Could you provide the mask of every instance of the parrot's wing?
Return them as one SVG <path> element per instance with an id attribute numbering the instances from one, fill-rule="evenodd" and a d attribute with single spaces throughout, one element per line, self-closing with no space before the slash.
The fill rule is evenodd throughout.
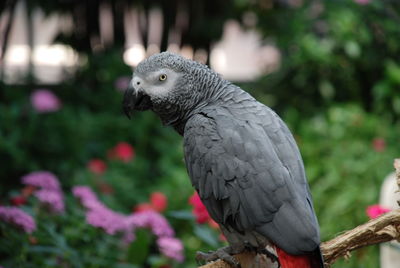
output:
<path id="1" fill-rule="evenodd" d="M 314 250 L 319 244 L 319 230 L 317 220 L 314 213 L 311 197 L 305 175 L 303 165 L 299 151 L 292 135 L 280 118 L 270 109 L 260 104 L 252 107 L 251 112 L 245 109 L 230 109 L 222 107 L 211 107 L 206 111 L 192 116 L 186 125 L 184 135 L 185 161 L 193 184 L 210 214 L 214 220 L 228 228 L 232 228 L 236 231 L 254 230 L 266 237 L 285 251 L 292 254 L 300 254 Z"/>

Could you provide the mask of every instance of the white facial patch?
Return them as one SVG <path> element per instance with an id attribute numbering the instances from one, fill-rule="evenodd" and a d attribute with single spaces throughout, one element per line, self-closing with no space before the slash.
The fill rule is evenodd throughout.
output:
<path id="1" fill-rule="evenodd" d="M 151 97 L 164 97 L 168 95 L 174 88 L 177 80 L 180 74 L 173 71 L 169 69 L 163 69 L 156 72 L 148 73 L 144 78 L 141 74 L 141 83 L 139 87 L 143 90 L 145 94 L 149 95 Z M 134 81 L 136 79 L 133 79 L 132 82 Z"/>

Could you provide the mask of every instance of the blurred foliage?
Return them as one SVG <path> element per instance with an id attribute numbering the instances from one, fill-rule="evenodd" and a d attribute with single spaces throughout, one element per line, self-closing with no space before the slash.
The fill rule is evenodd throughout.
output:
<path id="1" fill-rule="evenodd" d="M 378 203 L 380 186 L 386 176 L 393 171 L 393 159 L 399 156 L 400 147 L 398 133 L 400 133 L 400 124 L 391 123 L 390 117 L 383 117 L 366 113 L 358 105 L 348 104 L 332 107 L 305 120 L 301 112 L 294 109 L 289 109 L 284 113 L 284 118 L 294 133 L 301 151 L 314 200 L 314 204 L 321 228 L 322 241 L 325 241 L 368 220 L 365 210 L 368 205 Z M 332 267 L 378 267 L 378 247 L 367 247 L 353 253 L 353 257 L 347 262 L 340 261 Z"/>
<path id="2" fill-rule="evenodd" d="M 384 177 L 392 170 L 392 159 L 399 156 L 400 74 L 399 5 L 397 1 L 372 1 L 362 6 L 351 0 L 316 1 L 256 1 L 234 0 L 218 19 L 209 19 L 202 13 L 197 13 L 198 20 L 191 21 L 190 32 L 184 39 L 195 47 L 208 44 L 220 34 L 222 23 L 229 15 L 240 20 L 245 12 L 253 12 L 258 18 L 257 28 L 266 37 L 266 41 L 276 45 L 282 53 L 282 62 L 279 70 L 256 81 L 240 85 L 253 94 L 262 102 L 276 109 L 294 133 L 303 156 L 324 241 L 366 221 L 365 208 L 378 201 L 379 189 Z M 165 214 L 185 244 L 186 264 L 170 264 L 177 267 L 197 267 L 193 257 L 197 250 L 213 249 L 221 245 L 216 231 L 207 226 L 195 224 L 188 203 L 192 190 L 183 162 L 181 138 L 171 129 L 163 127 L 157 117 L 149 112 L 135 114 L 130 122 L 121 112 L 122 92 L 116 89 L 115 81 L 122 76 L 130 76 L 131 70 L 122 63 L 122 48 L 117 47 L 101 52 L 87 55 L 87 62 L 75 77 L 59 85 L 47 87 L 61 99 L 63 107 L 57 113 L 37 114 L 30 104 L 30 94 L 40 87 L 36 85 L 0 85 L 0 177 L 2 181 L 0 191 L 0 204 L 9 204 L 23 174 L 36 170 L 50 170 L 59 176 L 67 196 L 67 210 L 66 215 L 55 217 L 31 211 L 39 223 L 38 244 L 30 245 L 28 236 L 10 230 L 8 226 L 0 226 L 1 241 L 7 241 L 13 244 L 0 242 L 0 252 L 11 257 L 12 267 L 25 267 L 28 262 L 34 267 L 54 267 L 56 259 L 62 256 L 62 267 L 136 267 L 131 264 L 118 264 L 118 238 L 109 236 L 85 224 L 83 212 L 69 193 L 72 186 L 78 184 L 90 185 L 100 193 L 103 200 L 109 207 L 128 214 L 136 204 L 146 201 L 152 191 L 163 191 L 169 199 L 169 206 Z M 369 247 L 355 252 L 349 261 L 340 261 L 333 267 L 378 267 L 378 247 Z M 160 267 L 163 263 L 154 253 L 153 240 L 144 234 L 136 241 L 142 249 L 143 267 Z M 108 151 L 122 140 L 131 144 L 135 150 L 135 159 L 128 164 L 108 159 Z M 103 159 L 107 164 L 107 171 L 100 177 L 113 191 L 104 194 L 97 176 L 89 172 L 86 165 L 93 158 Z M 60 39 L 84 51 L 85 43 L 73 37 Z M 39 1 L 52 12 L 60 10 L 54 1 Z M 90 255 L 97 251 L 104 255 L 104 259 Z M 207 7 L 199 10 L 208 10 L 212 5 L 208 2 Z M 30 204 L 25 209 L 34 208 L 36 204 Z"/>
<path id="3" fill-rule="evenodd" d="M 20 175 L 34 169 L 44 169 L 51 170 L 63 177 L 70 177 L 75 171 L 77 166 L 84 166 L 92 158 L 101 158 L 106 156 L 107 150 L 122 140 L 128 142 L 134 146 L 138 154 L 137 164 L 130 167 L 125 173 L 135 174 L 139 177 L 147 177 L 147 180 L 138 180 L 139 186 L 148 186 L 153 183 L 152 178 L 162 178 L 163 174 L 169 174 L 163 168 L 181 165 L 180 142 L 173 131 L 163 128 L 156 117 L 150 113 L 139 113 L 134 115 L 134 120 L 129 121 L 122 112 L 121 104 L 122 92 L 116 89 L 114 83 L 117 78 L 122 75 L 129 75 L 130 71 L 121 61 L 121 53 L 98 55 L 89 59 L 87 66 L 73 79 L 64 84 L 54 87 L 54 91 L 62 100 L 63 109 L 55 113 L 39 114 L 35 112 L 30 103 L 30 95 L 37 86 L 20 86 L 6 87 L 2 94 L 3 100 L 0 109 L 0 119 L 2 123 L 0 131 L 0 156 L 4 167 L 0 170 L 0 176 L 4 178 L 4 184 L 15 182 Z"/>
<path id="4" fill-rule="evenodd" d="M 175 267 L 195 267 L 194 256 L 198 249 L 210 250 L 222 245 L 218 238 L 218 231 L 206 226 L 200 226 L 195 223 L 188 200 L 193 191 L 184 166 L 182 151 L 182 141 L 172 129 L 163 127 L 159 119 L 150 112 L 134 114 L 132 120 L 128 120 L 121 110 L 122 91 L 117 88 L 116 81 L 122 76 L 131 74 L 121 60 L 122 51 L 117 50 L 89 57 L 87 63 L 73 79 L 63 84 L 49 88 L 62 100 L 62 108 L 58 111 L 50 113 L 38 113 L 32 105 L 30 94 L 39 87 L 33 85 L 15 86 L 2 85 L 2 103 L 0 107 L 0 160 L 2 164 L 1 175 L 0 201 L 1 205 L 12 204 L 12 198 L 19 195 L 20 177 L 28 172 L 38 170 L 50 170 L 59 176 L 67 197 L 67 211 L 62 216 L 52 216 L 45 213 L 38 213 L 36 203 L 25 205 L 24 209 L 34 215 L 39 227 L 32 235 L 38 242 L 33 245 L 29 242 L 31 238 L 3 224 L 0 230 L 1 241 L 12 240 L 15 245 L 11 250 L 8 243 L 0 243 L 0 259 L 4 260 L 5 267 L 29 267 L 51 267 L 61 265 L 68 267 L 158 267 L 171 264 Z M 135 205 L 147 201 L 150 192 L 161 191 L 169 198 L 168 209 L 165 213 L 177 233 L 177 237 L 185 243 L 186 264 L 171 263 L 155 254 L 154 239 L 139 234 L 138 238 L 132 245 L 135 257 L 125 256 L 120 247 L 121 238 L 110 236 L 86 224 L 84 214 L 78 203 L 70 194 L 71 186 L 78 185 L 91 185 L 100 194 L 102 199 L 110 208 L 123 213 L 130 213 Z M 121 141 L 128 142 L 134 147 L 135 153 L 134 159 L 127 163 L 111 159 L 109 155 L 109 150 Z M 87 166 L 91 159 L 102 159 L 106 164 L 106 172 L 100 176 L 92 173 Z M 131 260 L 122 264 L 121 260 Z M 137 252 L 137 247 L 144 250 Z"/>
<path id="5" fill-rule="evenodd" d="M 294 107 L 307 114 L 337 102 L 355 101 L 368 111 L 374 111 L 399 118 L 400 112 L 400 71 L 400 44 L 398 40 L 400 33 L 400 3 L 396 1 L 371 1 L 363 5 L 351 0 L 337 0 L 333 1 L 281 1 L 272 8 L 262 6 L 263 1 L 257 1 L 252 4 L 245 5 L 243 9 L 250 9 L 258 16 L 258 30 L 266 37 L 268 42 L 275 44 L 282 52 L 282 61 L 280 70 L 265 77 L 247 87 L 253 88 L 256 95 L 267 103 L 281 109 L 288 107 Z M 299 6 L 282 4 L 287 2 L 305 2 Z"/>
<path id="6" fill-rule="evenodd" d="M 68 191 L 65 193 L 66 211 L 59 215 L 51 213 L 38 203 L 36 199 L 31 197 L 20 207 L 36 219 L 37 229 L 31 234 L 27 234 L 7 223 L 0 221 L 0 233 L 1 241 L 7 241 L 7 243 L 0 243 L 0 264 L 4 267 L 62 267 L 91 268 L 108 267 L 129 268 L 150 267 L 154 268 L 181 267 L 195 267 L 193 259 L 188 258 L 188 263 L 180 264 L 160 254 L 156 246 L 155 236 L 146 229 L 140 229 L 135 232 L 136 239 L 130 244 L 124 243 L 121 234 L 111 235 L 107 234 L 102 230 L 88 224 L 84 211 L 78 200 Z M 165 214 L 176 229 L 177 236 L 185 243 L 185 252 L 187 256 L 194 256 L 195 252 L 201 247 L 210 249 L 222 245 L 217 239 L 218 235 L 217 231 L 204 226 L 197 226 L 186 202 L 179 205 L 180 211 L 172 211 L 175 206 L 173 201 Z M 113 194 L 98 192 L 99 197 L 109 205 L 113 205 L 111 196 L 124 192 L 116 189 Z M 18 193 L 16 190 L 9 193 L 10 197 Z M 123 203 L 118 198 L 119 206 Z M 91 185 L 96 189 L 96 184 Z"/>

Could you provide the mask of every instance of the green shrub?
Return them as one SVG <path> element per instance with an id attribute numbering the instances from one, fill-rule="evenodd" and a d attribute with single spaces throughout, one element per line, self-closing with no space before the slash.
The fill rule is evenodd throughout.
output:
<path id="1" fill-rule="evenodd" d="M 367 206 L 378 203 L 380 187 L 383 180 L 393 169 L 393 159 L 399 157 L 400 147 L 398 141 L 400 130 L 400 124 L 394 124 L 387 118 L 366 113 L 356 105 L 348 104 L 329 108 L 326 112 L 318 114 L 305 120 L 299 111 L 292 109 L 287 111 L 284 116 L 294 132 L 303 157 L 321 229 L 321 233 L 323 241 L 329 240 L 344 231 L 352 228 L 367 221 L 366 210 Z M 362 248 L 355 252 L 349 262 L 340 261 L 333 267 L 378 267 L 377 247 Z"/>

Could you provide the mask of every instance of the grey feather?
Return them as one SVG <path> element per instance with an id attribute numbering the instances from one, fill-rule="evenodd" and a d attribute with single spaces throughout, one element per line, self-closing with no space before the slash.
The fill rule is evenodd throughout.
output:
<path id="1" fill-rule="evenodd" d="M 168 95 L 152 96 L 150 108 L 159 115 L 164 124 L 173 126 L 184 138 L 184 147 L 185 161 L 192 184 L 199 194 L 212 218 L 222 226 L 230 242 L 237 241 L 256 243 L 271 242 L 291 254 L 303 254 L 317 250 L 320 242 L 318 223 L 314 211 L 301 157 L 293 136 L 278 115 L 269 108 L 258 102 L 246 92 L 222 78 L 206 66 L 170 53 L 160 53 L 140 63 L 135 71 L 135 75 L 146 78 L 148 74 L 164 69 L 172 70 L 177 79 Z M 125 94 L 124 101 L 126 111 L 135 102 L 129 99 L 131 94 Z"/>
<path id="2" fill-rule="evenodd" d="M 192 181 L 213 218 L 228 229 L 243 233 L 249 230 L 255 230 L 287 252 L 293 254 L 301 254 L 312 251 L 319 246 L 319 235 L 318 224 L 312 207 L 307 200 L 311 200 L 300 155 L 292 135 L 279 117 L 270 109 L 254 100 L 251 96 L 234 86 L 229 86 L 224 93 L 230 96 L 216 105 L 209 105 L 201 109 L 201 113 L 194 114 L 187 122 L 184 132 L 184 142 L 185 154 L 188 159 L 198 159 L 187 163 L 188 170 L 193 170 L 191 175 Z M 208 148 L 204 155 L 197 155 L 196 147 Z M 196 170 L 201 173 L 208 171 L 207 177 L 196 174 Z"/>

